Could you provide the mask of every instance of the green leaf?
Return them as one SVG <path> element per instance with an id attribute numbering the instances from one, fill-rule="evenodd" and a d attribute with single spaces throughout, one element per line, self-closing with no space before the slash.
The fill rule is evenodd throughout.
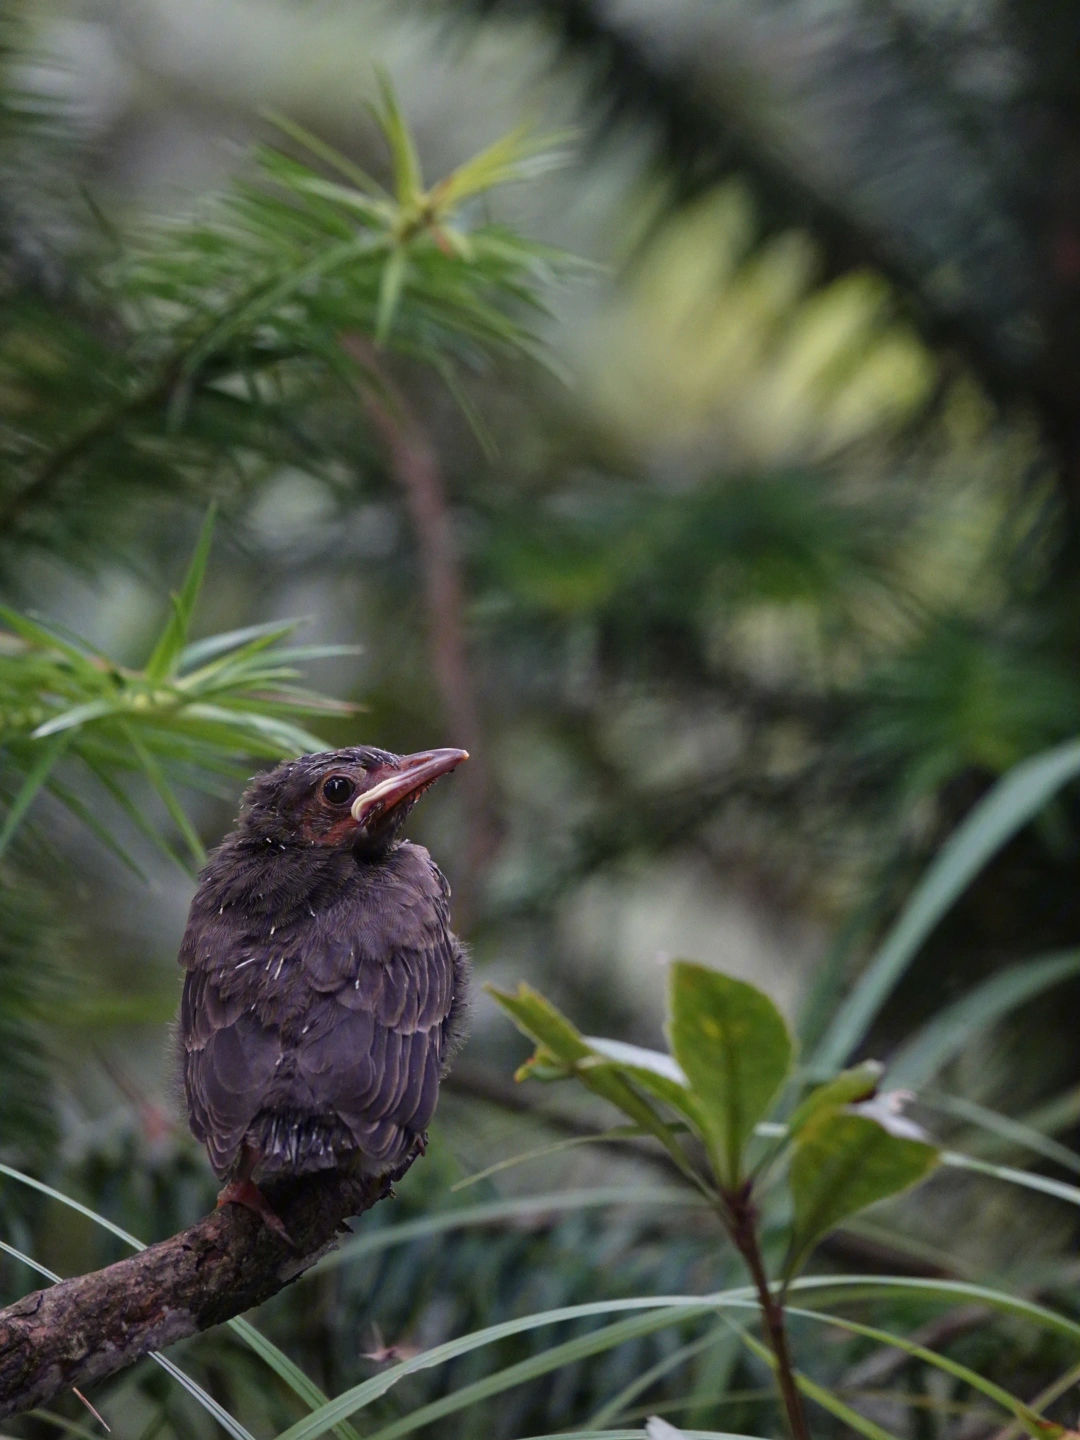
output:
<path id="1" fill-rule="evenodd" d="M 889 1088 L 919 1089 L 935 1076 L 951 1059 L 963 1050 L 972 1036 L 1052 987 L 1080 974 L 1080 951 L 1075 949 L 1034 958 L 1000 971 L 951 1004 L 943 1008 L 894 1055 L 888 1066 Z"/>
<path id="2" fill-rule="evenodd" d="M 206 851 L 195 828 L 167 779 L 164 772 L 154 757 L 138 736 L 133 726 L 125 725 L 124 730 L 146 776 L 161 799 L 185 841 L 196 866 L 200 867 L 206 863 Z"/>
<path id="3" fill-rule="evenodd" d="M 642 1334 L 711 1313 L 725 1298 L 724 1294 L 705 1297 L 648 1297 L 600 1301 L 552 1309 L 499 1323 L 442 1344 L 395 1365 L 335 1397 L 327 1405 L 283 1431 L 277 1440 L 314 1440 L 341 1419 L 349 1417 L 380 1398 L 410 1374 L 438 1366 L 509 1337 L 554 1324 L 606 1314 L 647 1310 L 660 1313 L 632 1318 L 643 1323 Z M 606 1330 L 578 1337 L 577 1345 L 596 1344 L 596 1349 L 574 1350 L 568 1359 L 565 1350 L 557 1363 L 564 1364 L 632 1337 L 610 1325 Z M 509 1384 L 521 1383 L 518 1367 L 511 1367 L 517 1374 L 506 1371 L 488 1378 L 492 1383 L 506 1379 Z M 547 1368 L 542 1363 L 552 1352 L 532 1358 L 540 1366 L 530 1374 L 544 1374 Z M 748 1293 L 745 1288 L 737 1292 L 742 1304 L 747 1303 Z M 505 1386 L 496 1385 L 488 1393 L 496 1393 Z M 473 1393 L 469 1399 L 484 1398 Z M 423 1423 L 432 1418 L 425 1413 Z"/>
<path id="4" fill-rule="evenodd" d="M 77 729 L 91 721 L 115 714 L 123 708 L 123 703 L 117 696 L 85 702 L 63 712 L 37 727 L 32 734 L 32 739 L 42 739 L 64 731 Z"/>
<path id="5" fill-rule="evenodd" d="M 771 1000 L 754 986 L 692 962 L 680 961 L 671 964 L 669 1032 L 673 1054 L 688 1080 L 721 1185 L 735 1189 L 741 1177 L 743 1152 L 757 1122 L 764 1116 L 788 1076 L 792 1060 L 792 1043 L 786 1024 Z"/>
<path id="6" fill-rule="evenodd" d="M 270 109 L 260 111 L 263 116 L 284 133 L 341 174 L 361 191 L 374 196 L 387 197 L 387 193 L 381 185 L 341 152 L 292 119 Z"/>
<path id="7" fill-rule="evenodd" d="M 0 856 L 4 853 L 41 788 L 47 783 L 50 773 L 67 747 L 69 736 L 63 735 L 55 737 L 48 745 L 41 745 L 34 763 L 26 775 L 21 787 L 6 815 L 0 834 Z"/>
<path id="8" fill-rule="evenodd" d="M 730 1347 L 732 1343 L 731 1329 L 726 1322 L 707 1331 L 704 1335 L 664 1356 L 647 1370 L 638 1373 L 591 1416 L 588 1423 L 598 1429 L 624 1413 L 638 1396 L 647 1391 L 659 1380 L 705 1350 L 720 1346 Z"/>
<path id="9" fill-rule="evenodd" d="M 869 1060 L 842 1072 L 831 1080 L 813 1089 L 801 1102 L 792 1114 L 787 1127 L 789 1135 L 793 1138 L 819 1113 L 870 1098 L 876 1092 L 885 1068 L 880 1062 Z"/>
<path id="10" fill-rule="evenodd" d="M 489 986 L 485 987 L 496 1001 L 514 1020 L 518 1027 L 540 1046 L 537 1055 L 518 1073 L 521 1078 L 537 1065 L 545 1067 L 552 1061 L 566 1065 L 585 1087 L 616 1105 L 647 1133 L 660 1141 L 687 1178 L 700 1188 L 704 1184 L 687 1160 L 670 1126 L 666 1125 L 649 1102 L 627 1079 L 624 1067 L 617 1066 L 597 1055 L 577 1029 L 541 995 L 522 981 L 514 995 Z"/>
<path id="11" fill-rule="evenodd" d="M 288 637 L 303 621 L 298 620 L 267 622 L 213 635 L 185 646 L 176 665 L 177 674 L 196 670 L 210 661 L 230 650 L 246 647 L 251 641 L 263 641 L 271 644 L 275 639 Z"/>
<path id="12" fill-rule="evenodd" d="M 930 932 L 984 865 L 1021 827 L 1035 817 L 1065 784 L 1080 775 L 1080 741 L 1073 741 L 1022 762 L 1002 778 L 964 820 L 934 860 L 848 998 L 840 1008 L 814 1056 L 813 1068 L 827 1073 L 837 1068 L 858 1044 Z"/>
<path id="13" fill-rule="evenodd" d="M 490 146 L 465 162 L 434 187 L 440 209 L 449 209 L 458 205 L 465 199 L 505 184 L 528 178 L 533 179 L 565 163 L 568 156 L 553 147 L 572 137 L 570 132 L 539 137 L 531 135 L 529 127 L 522 125 L 501 137 Z"/>
<path id="14" fill-rule="evenodd" d="M 650 1133 L 637 1126 L 619 1126 L 607 1131 L 599 1131 L 595 1134 L 576 1136 L 551 1143 L 509 1156 L 454 1183 L 450 1188 L 451 1193 L 458 1193 L 497 1174 L 531 1161 L 583 1146 L 633 1138 L 642 1138 Z"/>
<path id="15" fill-rule="evenodd" d="M 528 1437 L 528 1440 L 653 1440 L 653 1432 L 638 1429 L 600 1430 L 590 1429 L 581 1431 L 565 1431 L 544 1436 Z M 687 1440 L 763 1440 L 763 1438 L 728 1432 L 721 1432 L 679 1429 L 676 1433 Z"/>
<path id="16" fill-rule="evenodd" d="M 577 1066 L 579 1074 L 586 1069 L 594 1073 L 604 1067 L 631 1080 L 655 1098 L 670 1106 L 700 1133 L 704 1133 L 702 1117 L 690 1091 L 686 1077 L 677 1063 L 670 1055 L 621 1042 L 589 1036 L 585 1040 L 595 1054 Z"/>
<path id="17" fill-rule="evenodd" d="M 794 1225 L 785 1272 L 788 1277 L 794 1273 L 816 1241 L 848 1217 L 911 1186 L 929 1174 L 940 1158 L 934 1146 L 892 1134 L 876 1121 L 841 1109 L 822 1113 L 803 1129 L 795 1144 L 790 1167 L 790 1185 L 794 1206 Z"/>
<path id="18" fill-rule="evenodd" d="M 524 982 L 520 982 L 516 993 L 506 992 L 488 984 L 484 988 L 526 1035 L 558 1060 L 572 1066 L 592 1053 L 588 1044 L 574 1026 L 542 995 Z"/>
<path id="19" fill-rule="evenodd" d="M 185 646 L 193 614 L 204 578 L 213 536 L 216 514 L 215 507 L 211 505 L 203 524 L 189 568 L 180 591 L 172 598 L 172 614 L 145 667 L 144 676 L 151 684 L 158 683 L 174 673 Z"/>
<path id="20" fill-rule="evenodd" d="M 376 342 L 383 346 L 389 338 L 403 289 L 408 260 L 404 245 L 396 245 L 390 252 L 383 268 L 380 281 L 376 320 Z"/>
<path id="21" fill-rule="evenodd" d="M 375 68 L 382 109 L 374 112 L 385 137 L 391 152 L 395 197 L 402 206 L 414 205 L 423 195 L 422 172 L 413 137 L 399 107 L 388 73 L 381 66 Z"/>

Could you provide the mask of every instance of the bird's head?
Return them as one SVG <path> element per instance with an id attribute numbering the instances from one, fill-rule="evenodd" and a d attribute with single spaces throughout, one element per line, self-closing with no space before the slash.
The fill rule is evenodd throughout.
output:
<path id="1" fill-rule="evenodd" d="M 383 852 L 397 839 L 408 814 L 423 792 L 469 756 L 459 749 L 440 749 L 402 756 L 370 747 L 352 747 L 300 757 L 257 777 L 244 793 L 239 828 L 246 837 L 282 845 L 326 846 L 374 856 Z"/>

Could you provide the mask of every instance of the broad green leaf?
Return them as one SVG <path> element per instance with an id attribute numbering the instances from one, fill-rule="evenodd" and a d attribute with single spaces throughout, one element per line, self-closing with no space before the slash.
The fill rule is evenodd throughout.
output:
<path id="1" fill-rule="evenodd" d="M 594 1073 L 605 1067 L 629 1080 L 675 1110 L 700 1133 L 703 1125 L 700 1111 L 689 1089 L 686 1077 L 675 1060 L 669 1055 L 620 1042 L 589 1036 L 585 1040 L 594 1052 L 594 1056 L 579 1063 L 578 1072 L 588 1071 Z"/>
<path id="2" fill-rule="evenodd" d="M 484 986 L 494 1000 L 505 1010 L 524 1033 L 558 1060 L 570 1065 L 588 1057 L 591 1052 L 588 1044 L 577 1030 L 545 997 L 524 982 L 520 982 L 516 993 L 504 992 L 491 985 Z"/>
<path id="3" fill-rule="evenodd" d="M 863 1038 L 880 1009 L 931 931 L 989 859 L 1024 825 L 1034 818 L 1066 783 L 1080 775 L 1080 741 L 1072 741 L 1026 760 L 1007 773 L 968 815 L 936 857 L 852 991 L 838 1011 L 813 1058 L 813 1069 L 828 1072 L 839 1067 Z"/>
<path id="4" fill-rule="evenodd" d="M 1080 974 L 1080 950 L 1073 949 L 1034 958 L 1000 971 L 951 1004 L 943 1008 L 894 1055 L 888 1066 L 890 1088 L 919 1089 L 928 1083 L 950 1060 L 964 1049 L 971 1037 L 1050 988 Z"/>
<path id="5" fill-rule="evenodd" d="M 848 1217 L 911 1186 L 929 1174 L 940 1158 L 934 1146 L 892 1134 L 875 1120 L 839 1109 L 819 1114 L 805 1127 L 795 1142 L 790 1169 L 790 1185 L 794 1207 L 794 1226 L 785 1273 L 792 1275 L 817 1240 Z"/>
<path id="6" fill-rule="evenodd" d="M 567 1066 L 585 1087 L 613 1103 L 647 1133 L 660 1141 L 687 1178 L 700 1186 L 700 1179 L 689 1165 L 672 1130 L 626 1077 L 623 1070 L 597 1056 L 580 1032 L 549 1001 L 522 981 L 516 993 L 503 992 L 489 985 L 485 988 L 525 1034 L 541 1048 L 519 1075 L 538 1065 L 546 1067 L 550 1061 Z"/>
<path id="7" fill-rule="evenodd" d="M 145 677 L 152 684 L 160 682 L 173 673 L 186 644 L 191 621 L 204 578 L 212 542 L 215 520 L 215 507 L 211 506 L 204 521 L 196 547 L 181 589 L 173 598 L 170 618 L 145 666 Z"/>
<path id="8" fill-rule="evenodd" d="M 698 964 L 680 960 L 672 964 L 670 974 L 670 1039 L 674 1057 L 687 1077 L 721 1184 L 732 1189 L 739 1183 L 744 1147 L 788 1076 L 792 1060 L 792 1042 L 785 1023 L 772 1001 L 754 986 Z"/>
<path id="9" fill-rule="evenodd" d="M 876 1092 L 885 1068 L 880 1062 L 869 1060 L 840 1073 L 831 1080 L 813 1089 L 797 1106 L 788 1123 L 788 1132 L 793 1138 L 811 1120 L 824 1110 L 840 1107 L 870 1098 Z"/>

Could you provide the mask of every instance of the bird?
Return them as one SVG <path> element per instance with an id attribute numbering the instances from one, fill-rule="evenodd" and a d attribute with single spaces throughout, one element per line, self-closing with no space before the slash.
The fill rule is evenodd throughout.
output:
<path id="1" fill-rule="evenodd" d="M 465 949 L 449 927 L 450 886 L 425 848 L 401 837 L 405 820 L 423 792 L 469 757 L 463 749 L 437 749 L 403 756 L 365 745 L 301 756 L 256 776 L 243 794 L 236 828 L 214 851 L 200 875 L 177 958 L 185 974 L 176 1035 L 189 1126 L 223 1185 L 217 1204 L 239 1203 L 253 1210 L 286 1242 L 290 1236 L 259 1187 L 264 1178 L 335 1170 L 396 1180 L 424 1150 L 442 1079 L 466 1032 L 469 968 Z"/>

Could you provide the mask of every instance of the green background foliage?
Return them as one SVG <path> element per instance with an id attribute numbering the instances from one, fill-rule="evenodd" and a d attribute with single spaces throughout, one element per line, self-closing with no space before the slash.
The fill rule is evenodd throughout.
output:
<path id="1" fill-rule="evenodd" d="M 695 1433 L 777 1434 L 782 1422 L 745 1272 L 699 1185 L 753 1176 L 768 1273 L 806 1262 L 789 1290 L 790 1336 L 815 1435 L 961 1436 L 1032 1416 L 1076 1423 L 1077 1000 L 1078 520 L 1074 7 L 1060 3 L 592 6 L 561 0 L 303 6 L 284 0 L 10 2 L 0 17 L 0 1156 L 0 1298 L 115 1258 L 126 1244 L 92 1215 L 150 1242 L 206 1212 L 215 1187 L 177 1112 L 167 1027 L 177 1002 L 176 949 L 197 865 L 229 826 L 244 779 L 261 765 L 319 744 L 467 745 L 474 759 L 409 822 L 446 870 L 480 974 L 541 1049 L 533 1061 L 491 998 L 477 1001 L 473 1039 L 442 1099 L 430 1155 L 336 1258 L 252 1319 L 170 1356 L 204 1395 L 150 1363 L 99 1388 L 93 1401 L 124 1440 L 280 1434 L 329 1396 L 367 1397 L 348 1424 L 364 1435 L 639 1434 L 654 1413 Z M 89 1412 L 71 1398 L 9 1427 L 19 1440 L 100 1433 Z M 932 1176 L 923 1142 L 883 1128 L 876 1085 L 919 1091 L 909 1111 L 941 1152 Z"/>

